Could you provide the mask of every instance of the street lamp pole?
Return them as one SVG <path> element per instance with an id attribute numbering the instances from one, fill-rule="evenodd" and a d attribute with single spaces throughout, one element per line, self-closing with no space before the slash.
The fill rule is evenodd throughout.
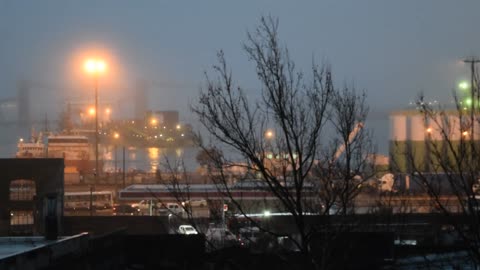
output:
<path id="1" fill-rule="evenodd" d="M 98 135 L 99 137 L 98 130 L 98 79 L 97 74 L 94 74 L 95 78 L 94 77 L 95 99 L 95 169 L 94 182 L 96 185 L 98 178 L 99 171 L 98 156 L 98 139 L 99 141 Z"/>
<path id="2" fill-rule="evenodd" d="M 117 177 L 117 144 L 115 144 L 114 147 L 114 163 L 116 164 L 114 164 L 115 180 L 116 180 Z M 115 181 L 115 183 L 117 182 Z"/>
<path id="3" fill-rule="evenodd" d="M 123 182 L 123 188 L 125 188 L 125 145 L 122 146 L 123 162 L 122 178 Z"/>
<path id="4" fill-rule="evenodd" d="M 114 168 L 114 180 L 116 189 L 118 189 L 117 176 L 118 173 L 117 168 L 117 143 L 120 136 L 119 133 L 116 132 L 114 135 Z"/>
<path id="5" fill-rule="evenodd" d="M 98 90 L 99 86 L 98 85 L 99 75 L 105 71 L 106 67 L 104 60 L 94 59 L 90 59 L 85 62 L 85 70 L 90 73 L 94 76 L 94 82 L 95 104 L 95 165 L 94 184 L 98 183 L 98 175 L 100 172 L 99 168 L 98 155 L 99 134 L 98 133 Z"/>

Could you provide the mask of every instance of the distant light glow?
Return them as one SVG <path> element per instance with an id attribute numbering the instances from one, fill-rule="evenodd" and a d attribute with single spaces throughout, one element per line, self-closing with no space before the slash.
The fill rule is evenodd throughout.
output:
<path id="1" fill-rule="evenodd" d="M 271 214 L 271 212 L 267 210 L 264 211 L 264 216 L 267 217 L 269 217 Z"/>
<path id="2" fill-rule="evenodd" d="M 88 59 L 84 64 L 84 69 L 89 73 L 104 73 L 106 69 L 106 65 L 104 61 L 103 60 L 95 59 Z"/>
<path id="3" fill-rule="evenodd" d="M 181 129 L 181 126 L 178 124 L 176 127 L 177 130 Z"/>
<path id="4" fill-rule="evenodd" d="M 273 138 L 274 134 L 273 131 L 269 130 L 267 130 L 265 134 L 266 138 L 270 139 Z"/>
<path id="5" fill-rule="evenodd" d="M 465 81 L 463 81 L 458 84 L 459 89 L 464 90 L 470 89 L 469 88 L 469 84 Z"/>
<path id="6" fill-rule="evenodd" d="M 94 114 L 95 116 L 95 109 L 96 108 L 92 107 L 91 108 L 90 107 L 88 111 L 89 115 L 93 116 Z"/>
<path id="7" fill-rule="evenodd" d="M 157 123 L 157 119 L 153 118 L 152 120 L 151 118 L 151 123 L 152 125 L 156 125 Z"/>
<path id="8" fill-rule="evenodd" d="M 111 113 L 111 109 L 110 108 L 106 108 L 106 114 L 110 114 Z"/>
<path id="9" fill-rule="evenodd" d="M 432 131 L 432 127 L 431 129 L 430 127 L 426 129 L 426 131 L 427 133 L 431 133 Z"/>
<path id="10" fill-rule="evenodd" d="M 118 139 L 119 137 L 119 133 L 115 133 L 114 136 L 115 139 Z"/>
<path id="11" fill-rule="evenodd" d="M 468 131 L 465 131 L 461 134 L 464 136 L 468 136 L 469 132 L 468 134 Z"/>
<path id="12" fill-rule="evenodd" d="M 473 105 L 472 104 L 472 99 L 471 98 L 467 98 L 466 100 L 465 98 L 465 104 L 469 106 Z"/>

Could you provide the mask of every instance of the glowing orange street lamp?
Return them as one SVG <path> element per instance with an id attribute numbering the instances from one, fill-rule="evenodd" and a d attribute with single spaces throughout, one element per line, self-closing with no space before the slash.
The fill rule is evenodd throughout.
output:
<path id="1" fill-rule="evenodd" d="M 85 62 L 84 67 L 84 69 L 89 73 L 96 74 L 100 73 L 104 73 L 106 70 L 106 65 L 104 61 L 103 60 L 93 59 L 89 59 Z"/>
<path id="2" fill-rule="evenodd" d="M 96 108 L 93 107 L 89 108 L 88 112 L 90 116 L 94 116 L 95 114 L 95 109 Z"/>
<path id="3" fill-rule="evenodd" d="M 265 133 L 266 138 L 269 139 L 273 138 L 274 134 L 273 131 L 269 130 Z"/>
<path id="4" fill-rule="evenodd" d="M 94 81 L 95 103 L 95 108 L 94 112 L 98 112 L 98 76 L 106 71 L 106 65 L 104 61 L 100 59 L 88 59 L 84 64 L 84 68 L 86 72 L 94 76 Z M 99 173 L 98 156 L 98 115 L 99 114 L 95 113 L 95 171 L 95 182 L 97 182 L 97 174 Z"/>

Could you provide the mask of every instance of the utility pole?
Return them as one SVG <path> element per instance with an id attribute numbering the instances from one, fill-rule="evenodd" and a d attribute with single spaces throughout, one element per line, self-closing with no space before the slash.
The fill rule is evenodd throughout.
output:
<path id="1" fill-rule="evenodd" d="M 476 145 L 475 138 L 475 130 L 474 126 L 477 121 L 476 117 L 477 111 L 476 113 L 477 107 L 480 103 L 480 95 L 477 83 L 476 82 L 476 64 L 480 62 L 480 59 L 474 56 L 463 60 L 465 63 L 470 65 L 471 78 L 471 83 L 470 87 L 471 93 L 471 97 L 472 103 L 471 101 L 470 118 L 471 132 L 469 137 L 470 139 L 470 156 L 472 164 L 477 165 L 474 167 L 478 168 L 479 164 L 478 157 L 476 154 L 476 148 L 475 150 Z"/>
<path id="2" fill-rule="evenodd" d="M 475 115 L 474 111 L 476 107 L 475 106 L 480 103 L 479 102 L 479 95 L 476 83 L 475 84 L 476 68 L 476 64 L 480 62 L 480 59 L 474 56 L 473 56 L 463 60 L 463 62 L 470 65 L 471 77 L 470 91 L 472 104 L 471 102 L 471 106 L 470 112 L 471 128 L 471 133 L 470 138 L 474 139 L 474 131 Z"/>
<path id="3" fill-rule="evenodd" d="M 93 202 L 93 198 L 94 186 L 91 185 L 90 188 L 90 206 L 89 204 L 90 208 L 90 216 L 93 216 L 94 211 L 94 207 L 95 207 Z"/>

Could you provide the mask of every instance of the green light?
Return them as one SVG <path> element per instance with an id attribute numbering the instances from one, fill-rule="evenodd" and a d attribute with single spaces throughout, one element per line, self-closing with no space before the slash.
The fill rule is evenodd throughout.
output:
<path id="1" fill-rule="evenodd" d="M 469 106 L 473 105 L 472 104 L 472 99 L 471 98 L 467 98 L 466 100 L 465 98 L 465 104 Z"/>
<path id="2" fill-rule="evenodd" d="M 469 88 L 469 84 L 467 82 L 463 81 L 459 83 L 458 86 L 461 90 L 467 90 Z"/>

